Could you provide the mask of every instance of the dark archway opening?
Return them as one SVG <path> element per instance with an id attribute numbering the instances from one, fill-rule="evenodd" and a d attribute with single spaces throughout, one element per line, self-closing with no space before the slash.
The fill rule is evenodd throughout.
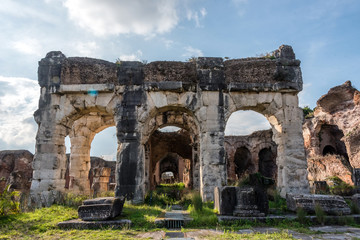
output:
<path id="1" fill-rule="evenodd" d="M 321 129 L 319 133 L 320 145 L 320 149 L 322 149 L 322 155 L 324 156 L 328 154 L 336 154 L 342 156 L 348 161 L 349 161 L 349 159 L 346 148 L 345 143 L 341 140 L 344 136 L 343 132 L 335 125 L 334 125 L 325 124 L 321 126 Z"/>
<path id="2" fill-rule="evenodd" d="M 259 172 L 264 176 L 269 178 L 276 179 L 277 172 L 276 157 L 276 153 L 274 153 L 270 147 L 268 148 L 263 148 L 259 153 Z"/>
<path id="3" fill-rule="evenodd" d="M 324 156 L 329 154 L 334 155 L 332 154 L 336 154 L 336 152 L 335 148 L 330 145 L 326 145 L 323 150 L 322 155 Z"/>
<path id="4" fill-rule="evenodd" d="M 234 156 L 235 170 L 236 175 L 238 179 L 242 178 L 246 173 L 251 172 L 254 170 L 254 167 L 252 163 L 251 154 L 249 150 L 245 147 L 239 147 L 241 148 L 237 148 L 237 149 Z"/>

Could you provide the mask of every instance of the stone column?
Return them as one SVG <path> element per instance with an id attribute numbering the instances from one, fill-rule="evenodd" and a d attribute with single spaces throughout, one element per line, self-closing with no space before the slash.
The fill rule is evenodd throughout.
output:
<path id="1" fill-rule="evenodd" d="M 212 92 L 212 96 L 218 104 L 219 105 L 205 106 L 200 109 L 202 113 L 201 119 L 200 148 L 200 186 L 202 197 L 204 201 L 214 201 L 214 188 L 226 185 L 226 168 L 224 142 L 224 127 L 225 123 L 223 115 L 223 107 L 221 103 L 216 101 L 218 99 L 222 97 L 222 92 Z"/>
<path id="2" fill-rule="evenodd" d="M 89 171 L 91 166 L 90 161 L 90 157 L 91 139 L 88 138 L 92 136 L 83 136 L 82 134 L 78 135 L 75 133 L 70 136 L 71 146 L 70 162 L 69 171 L 70 179 L 69 190 L 75 193 L 90 194 L 90 190 Z M 84 131 L 79 131 L 80 133 Z"/>
<path id="3" fill-rule="evenodd" d="M 39 62 L 38 77 L 38 81 L 41 88 L 41 94 L 39 102 L 39 109 L 34 113 L 34 117 L 39 126 L 36 138 L 36 145 L 33 166 L 33 178 L 30 191 L 32 202 L 39 207 L 44 206 L 49 206 L 60 198 L 60 192 L 64 191 L 65 183 L 66 159 L 64 139 L 67 134 L 67 129 L 62 125 L 57 125 L 55 117 L 58 108 L 53 106 L 59 96 L 53 94 L 60 85 L 60 76 L 61 64 L 65 57 L 61 52 L 50 52 Z"/>
<path id="4" fill-rule="evenodd" d="M 278 146 L 277 164 L 278 170 L 277 187 L 282 197 L 286 197 L 286 193 L 310 193 L 309 184 L 307 178 L 307 163 L 305 154 L 304 143 L 302 132 L 302 123 L 303 115 L 302 111 L 298 106 L 298 98 L 296 94 L 284 93 L 283 96 L 283 109 L 278 111 L 275 115 L 277 121 L 273 118 L 270 122 L 272 125 L 274 134 L 273 137 Z"/>
<path id="5" fill-rule="evenodd" d="M 145 163 L 144 147 L 141 143 L 141 133 L 139 132 L 137 112 L 138 111 L 138 107 L 146 105 L 146 96 L 142 88 L 134 86 L 128 86 L 123 95 L 123 102 L 117 108 L 116 119 L 117 117 L 117 132 L 118 142 L 121 144 L 117 154 L 116 177 L 116 184 L 115 196 L 125 196 L 126 198 L 135 202 L 142 202 L 145 194 L 145 179 L 149 177 L 145 172 Z"/>

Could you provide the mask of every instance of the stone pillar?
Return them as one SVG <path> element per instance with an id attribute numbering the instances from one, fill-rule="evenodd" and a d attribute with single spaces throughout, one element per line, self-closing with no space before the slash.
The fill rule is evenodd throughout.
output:
<path id="1" fill-rule="evenodd" d="M 67 134 L 67 129 L 62 125 L 57 125 L 55 120 L 57 108 L 51 106 L 57 100 L 58 96 L 52 94 L 60 85 L 60 76 L 61 64 L 65 57 L 61 52 L 50 52 L 39 62 L 38 77 L 38 81 L 41 88 L 41 94 L 39 102 L 39 109 L 34 113 L 34 117 L 39 126 L 36 138 L 36 145 L 33 166 L 33 178 L 30 191 L 32 202 L 39 207 L 44 206 L 49 206 L 60 198 L 60 192 L 64 191 L 65 183 L 66 159 L 64 139 Z"/>
<path id="2" fill-rule="evenodd" d="M 283 96 L 283 110 L 279 110 L 275 115 L 276 120 L 270 116 L 269 120 L 273 128 L 274 133 L 273 137 L 278 146 L 277 164 L 278 170 L 277 187 L 282 197 L 285 197 L 287 193 L 301 194 L 310 193 L 309 184 L 307 178 L 307 163 L 305 153 L 302 131 L 302 123 L 303 115 L 302 111 L 298 106 L 298 98 L 296 94 L 284 93 Z"/>
<path id="3" fill-rule="evenodd" d="M 70 136 L 71 146 L 70 163 L 69 170 L 70 179 L 69 190 L 75 193 L 90 194 L 90 190 L 89 171 L 91 166 L 90 161 L 90 156 L 91 140 L 88 138 L 92 136 L 73 135 Z"/>
<path id="4" fill-rule="evenodd" d="M 216 99 L 221 99 L 222 95 L 222 92 L 211 92 L 211 98 L 215 100 L 215 105 L 202 107 L 200 110 L 202 113 L 201 118 L 200 149 L 200 188 L 203 200 L 206 201 L 214 201 L 214 188 L 226 185 L 226 168 L 224 142 L 224 127 L 225 123 L 223 115 L 223 107 L 221 101 L 217 102 Z M 219 103 L 217 106 L 216 102 Z"/>
<path id="5" fill-rule="evenodd" d="M 123 95 L 123 100 L 121 105 L 117 106 L 117 134 L 118 140 L 121 144 L 117 154 L 116 179 L 117 186 L 116 184 L 115 196 L 119 197 L 123 196 L 136 202 L 142 202 L 145 194 L 145 182 L 148 177 L 145 173 L 145 163 L 144 147 L 141 143 L 141 134 L 139 130 L 138 123 L 138 107 L 146 105 L 146 96 L 143 90 L 134 86 L 128 86 Z"/>

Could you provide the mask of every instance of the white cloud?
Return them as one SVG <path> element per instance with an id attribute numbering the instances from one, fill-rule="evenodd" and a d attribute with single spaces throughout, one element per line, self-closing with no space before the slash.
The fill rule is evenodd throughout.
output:
<path id="1" fill-rule="evenodd" d="M 64 5 L 68 10 L 70 19 L 75 22 L 81 27 L 90 31 L 94 34 L 100 36 L 124 34 L 133 33 L 146 36 L 161 33 L 167 32 L 174 28 L 178 22 L 178 18 L 176 10 L 177 0 L 157 0 L 153 1 L 143 0 L 133 0 L 129 1 L 125 0 L 104 0 L 100 1 L 96 0 L 65 0 Z"/>
<path id="2" fill-rule="evenodd" d="M 184 47 L 185 53 L 181 55 L 184 57 L 202 57 L 203 55 L 202 51 L 199 49 L 194 48 L 190 46 L 186 46 L 188 47 Z"/>
<path id="3" fill-rule="evenodd" d="M 196 28 L 197 27 L 202 27 L 202 24 L 201 26 L 200 22 L 207 14 L 207 12 L 205 8 L 202 8 L 198 11 L 188 10 L 187 14 L 187 18 L 190 22 L 191 20 L 195 21 Z"/>
<path id="4" fill-rule="evenodd" d="M 119 60 L 124 61 L 141 61 L 141 58 L 143 54 L 141 50 L 137 50 L 137 52 L 132 54 L 126 55 L 127 54 L 121 55 L 120 54 Z"/>
<path id="5" fill-rule="evenodd" d="M 40 89 L 37 82 L 33 80 L 25 78 L 4 77 L 0 75 L 0 140 L 5 143 L 6 146 L 13 149 L 18 149 L 22 148 L 26 149 L 35 148 L 36 123 L 33 119 L 33 112 L 37 109 L 40 92 Z"/>
<path id="6" fill-rule="evenodd" d="M 248 135 L 254 132 L 254 131 L 271 129 L 271 127 L 267 119 L 262 115 L 256 112 L 252 111 L 237 111 L 232 114 L 229 118 L 225 129 L 225 135 Z"/>
<path id="7" fill-rule="evenodd" d="M 99 47 L 95 41 L 91 41 L 89 42 L 79 42 L 75 44 L 75 48 L 78 53 L 83 56 L 91 57 L 96 55 L 95 51 L 99 49 Z"/>
<path id="8" fill-rule="evenodd" d="M 12 47 L 17 51 L 23 54 L 30 55 L 41 56 L 42 50 L 41 52 L 42 48 L 40 43 L 37 39 L 33 38 L 23 38 L 12 43 Z"/>

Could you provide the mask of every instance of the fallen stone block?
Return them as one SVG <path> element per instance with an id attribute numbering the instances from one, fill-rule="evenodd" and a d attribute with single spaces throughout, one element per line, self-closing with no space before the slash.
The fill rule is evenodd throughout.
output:
<path id="1" fill-rule="evenodd" d="M 330 195 L 306 194 L 300 195 L 288 194 L 286 198 L 288 210 L 296 212 L 300 208 L 301 208 L 308 213 L 315 213 L 315 205 L 319 205 L 326 214 L 335 215 L 347 215 L 351 214 L 351 210 L 345 201 L 343 197 L 334 195 Z"/>
<path id="2" fill-rule="evenodd" d="M 222 215 L 233 215 L 234 209 L 237 204 L 236 189 L 238 187 L 229 186 L 226 186 L 222 187 L 216 187 L 214 191 L 214 200 L 215 209 L 217 209 L 219 214 Z"/>
<path id="3" fill-rule="evenodd" d="M 83 201 L 83 205 L 78 208 L 78 212 L 79 218 L 80 218 L 85 221 L 97 221 L 106 220 L 117 217 L 121 214 L 122 210 L 125 200 L 124 198 L 112 197 L 107 197 L 103 198 L 99 198 L 87 200 Z"/>

